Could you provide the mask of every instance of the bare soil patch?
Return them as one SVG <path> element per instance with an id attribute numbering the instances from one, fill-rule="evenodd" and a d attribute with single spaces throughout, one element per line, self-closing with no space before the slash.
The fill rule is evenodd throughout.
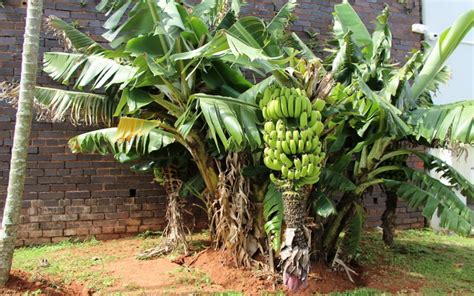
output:
<path id="1" fill-rule="evenodd" d="M 4 288 L 0 289 L 0 295 L 22 295 L 26 294 L 31 295 L 49 295 L 53 296 L 72 295 L 89 295 L 89 291 L 81 284 L 73 283 L 69 285 L 61 285 L 55 280 L 45 276 L 40 278 L 32 278 L 30 274 L 26 272 L 18 270 L 12 270 L 9 280 Z"/>
<path id="2" fill-rule="evenodd" d="M 44 295 L 86 295 L 90 294 L 109 295 L 116 293 L 123 295 L 178 294 L 226 292 L 238 292 L 248 295 L 261 295 L 267 292 L 283 292 L 288 295 L 313 295 L 317 293 L 323 294 L 365 288 L 394 293 L 414 294 L 421 291 L 425 280 L 418 278 L 413 278 L 409 274 L 388 265 L 378 258 L 372 263 L 354 268 L 358 274 L 352 283 L 343 270 L 334 271 L 323 264 L 316 263 L 312 266 L 307 287 L 294 293 L 284 290 L 279 276 L 262 270 L 257 267 L 251 270 L 236 267 L 232 256 L 229 252 L 209 248 L 201 250 L 210 244 L 203 241 L 191 256 L 175 256 L 143 261 L 135 258 L 138 253 L 155 241 L 132 238 L 104 242 L 84 247 L 63 249 L 55 253 L 55 256 L 66 255 L 73 260 L 97 260 L 98 264 L 88 267 L 101 277 L 108 277 L 113 279 L 112 285 L 97 290 L 87 289 L 87 282 L 81 285 L 75 283 L 61 285 L 61 280 L 55 281 L 46 277 L 35 275 L 34 280 L 27 272 L 15 271 L 7 287 L 0 291 L 0 295 L 21 295 L 27 292 L 40 292 Z"/>

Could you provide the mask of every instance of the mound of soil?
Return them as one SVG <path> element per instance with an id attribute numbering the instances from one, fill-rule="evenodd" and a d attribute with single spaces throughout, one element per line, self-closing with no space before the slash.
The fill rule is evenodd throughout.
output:
<path id="1" fill-rule="evenodd" d="M 408 279 L 394 270 L 390 270 L 388 266 L 374 266 L 369 268 L 361 267 L 355 268 L 357 275 L 352 275 L 354 282 L 350 281 L 344 271 L 334 271 L 320 263 L 314 263 L 309 274 L 307 287 L 306 287 L 295 292 L 285 291 L 286 295 L 313 295 L 320 292 L 324 294 L 339 291 L 345 291 L 363 287 L 377 289 L 394 293 L 411 293 L 419 291 L 423 283 L 419 280 Z M 230 253 L 224 251 L 208 250 L 195 259 L 187 259 L 188 262 L 193 261 L 192 266 L 207 273 L 215 284 L 221 286 L 227 291 L 238 291 L 242 292 L 246 295 L 260 295 L 264 292 L 277 292 L 283 289 L 281 279 L 270 274 L 253 270 L 248 270 L 236 267 Z"/>
<path id="2" fill-rule="evenodd" d="M 55 281 L 46 277 L 32 279 L 30 275 L 26 272 L 12 269 L 9 280 L 4 288 L 0 289 L 0 295 L 23 295 L 29 293 L 33 294 L 34 293 L 40 293 L 40 295 L 62 296 L 63 295 L 89 295 L 89 291 L 79 284 L 71 284 L 66 286 L 60 285 Z"/>

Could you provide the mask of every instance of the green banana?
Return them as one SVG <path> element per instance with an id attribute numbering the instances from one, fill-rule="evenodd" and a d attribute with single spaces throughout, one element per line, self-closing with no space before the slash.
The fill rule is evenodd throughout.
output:
<path id="1" fill-rule="evenodd" d="M 288 172 L 288 177 L 287 175 L 288 179 L 289 180 L 293 180 L 294 178 L 294 170 L 290 169 Z"/>
<path id="2" fill-rule="evenodd" d="M 295 109 L 295 97 L 292 95 L 291 94 L 288 98 L 288 113 L 290 117 L 294 117 Z"/>
<path id="3" fill-rule="evenodd" d="M 274 130 L 269 133 L 270 139 L 277 139 L 277 134 L 276 130 Z"/>
<path id="4" fill-rule="evenodd" d="M 283 140 L 281 145 L 282 147 L 282 151 L 286 154 L 291 154 L 291 151 L 289 145 L 289 141 Z"/>
<path id="5" fill-rule="evenodd" d="M 303 154 L 302 157 L 302 164 L 303 166 L 307 166 L 309 163 L 309 156 L 307 154 Z"/>
<path id="6" fill-rule="evenodd" d="M 292 154 L 296 154 L 297 152 L 297 145 L 295 140 L 293 139 L 291 139 L 289 143 L 290 149 Z"/>
<path id="7" fill-rule="evenodd" d="M 306 101 L 306 111 L 309 115 L 311 113 L 312 109 L 312 105 L 310 100 L 308 98 Z"/>
<path id="8" fill-rule="evenodd" d="M 300 133 L 301 140 L 303 140 L 303 142 L 306 142 L 308 138 L 308 131 L 306 130 L 302 130 Z"/>
<path id="9" fill-rule="evenodd" d="M 317 110 L 318 111 L 322 111 L 324 108 L 326 104 L 327 103 L 323 100 L 319 98 L 317 98 L 314 103 L 313 105 L 313 109 Z"/>
<path id="10" fill-rule="evenodd" d="M 305 110 L 300 116 L 299 121 L 299 125 L 300 129 L 303 129 L 307 127 L 308 125 L 308 114 Z"/>
<path id="11" fill-rule="evenodd" d="M 286 134 L 286 141 L 288 141 L 288 142 L 292 139 L 293 135 L 294 134 L 290 131 L 287 131 Z"/>
<path id="12" fill-rule="evenodd" d="M 305 151 L 309 151 L 307 152 L 311 151 L 312 147 L 313 147 L 312 145 L 312 141 L 308 140 L 305 142 Z"/>
<path id="13" fill-rule="evenodd" d="M 275 130 L 275 124 L 271 121 L 267 121 L 266 123 L 265 121 L 264 127 L 264 131 L 268 133 L 269 133 L 274 130 Z"/>
<path id="14" fill-rule="evenodd" d="M 303 153 L 305 150 L 305 143 L 304 141 L 300 139 L 299 141 L 298 139 L 298 147 L 297 152 L 299 153 Z"/>
<path id="15" fill-rule="evenodd" d="M 269 143 L 270 139 L 269 140 L 269 136 L 266 132 L 263 136 L 263 139 L 265 143 Z"/>
<path id="16" fill-rule="evenodd" d="M 294 178 L 295 180 L 299 180 L 301 177 L 301 171 L 297 169 L 295 169 Z"/>
<path id="17" fill-rule="evenodd" d="M 300 170 L 302 167 L 302 163 L 300 159 L 299 158 L 295 158 L 293 162 L 296 169 Z"/>
<path id="18" fill-rule="evenodd" d="M 285 153 L 280 153 L 279 157 L 280 161 L 284 164 L 289 168 L 291 168 L 293 165 L 293 163 L 288 157 Z"/>
<path id="19" fill-rule="evenodd" d="M 281 152 L 282 150 L 282 141 L 277 140 L 276 143 L 275 147 L 278 152 Z"/>
<path id="20" fill-rule="evenodd" d="M 301 170 L 301 177 L 306 177 L 307 175 L 307 171 L 308 167 L 305 165 L 304 164 Z"/>
<path id="21" fill-rule="evenodd" d="M 281 119 L 279 119 L 276 124 L 276 130 L 279 131 L 286 131 L 286 129 L 284 121 Z"/>
<path id="22" fill-rule="evenodd" d="M 300 116 L 301 112 L 302 102 L 302 98 L 299 96 L 295 98 L 295 104 L 294 117 L 297 118 Z"/>
<path id="23" fill-rule="evenodd" d="M 300 135 L 298 130 L 293 130 L 292 135 L 292 140 L 293 138 L 296 142 L 299 138 L 300 140 Z"/>
<path id="24" fill-rule="evenodd" d="M 281 110 L 283 114 L 284 117 L 289 117 L 287 101 L 287 97 L 285 96 L 281 96 L 280 99 L 281 103 L 280 101 Z"/>
<path id="25" fill-rule="evenodd" d="M 278 118 L 283 118 L 283 115 L 281 107 L 281 100 L 277 99 L 275 101 L 274 99 L 275 105 L 275 109 L 277 117 Z"/>
<path id="26" fill-rule="evenodd" d="M 314 172 L 314 165 L 315 164 L 311 163 L 307 166 L 307 172 L 308 176 L 313 174 Z"/>
<path id="27" fill-rule="evenodd" d="M 288 167 L 284 164 L 281 169 L 282 175 L 283 177 L 287 177 L 288 175 L 288 171 L 289 171 Z"/>
<path id="28" fill-rule="evenodd" d="M 323 123 L 321 121 L 317 121 L 312 127 L 313 130 L 317 136 L 321 135 L 322 131 L 323 131 L 324 127 Z"/>
<path id="29" fill-rule="evenodd" d="M 277 147 L 277 140 L 275 139 L 269 139 L 269 143 L 268 141 L 270 147 L 274 149 Z"/>

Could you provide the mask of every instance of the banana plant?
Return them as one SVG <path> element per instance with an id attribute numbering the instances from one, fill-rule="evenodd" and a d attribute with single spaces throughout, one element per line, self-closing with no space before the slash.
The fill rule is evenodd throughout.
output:
<path id="1" fill-rule="evenodd" d="M 467 101 L 443 106 L 432 105 L 431 96 L 440 83 L 447 81 L 448 76 L 444 61 L 454 48 L 445 52 L 444 58 L 440 60 L 436 53 L 415 52 L 401 68 L 396 66 L 390 61 L 391 35 L 388 24 L 389 12 L 387 7 L 377 19 L 374 32 L 370 34 L 348 2 L 336 5 L 334 31 L 336 48 L 325 64 L 333 74 L 337 84 L 330 96 L 337 103 L 329 107 L 327 115 L 334 123 L 334 129 L 339 131 L 329 139 L 329 159 L 335 159 L 334 163 L 328 165 L 337 167 L 343 173 L 338 177 L 340 188 L 323 188 L 323 193 L 330 194 L 337 192 L 344 195 L 336 206 L 337 216 L 330 217 L 324 224 L 328 230 L 322 236 L 322 250 L 335 256 L 340 241 L 347 254 L 354 254 L 356 244 L 352 243 L 352 247 L 343 246 L 348 240 L 357 241 L 357 236 L 351 239 L 352 234 L 361 232 L 353 230 L 342 240 L 340 234 L 360 219 L 357 208 L 362 205 L 362 195 L 373 186 L 379 185 L 387 192 L 394 192 L 387 200 L 387 209 L 383 217 L 392 217 L 390 222 L 384 220 L 384 224 L 392 227 L 397 195 L 411 205 L 424 207 L 423 215 L 430 220 L 436 208 L 442 217 L 442 226 L 465 235 L 471 231 L 474 219 L 471 212 L 453 192 L 453 185 L 460 186 L 466 197 L 471 198 L 473 185 L 438 158 L 435 162 L 425 153 L 402 150 L 406 142 L 416 145 L 456 142 L 472 144 L 473 138 L 471 127 L 473 123 L 472 102 Z M 415 171 L 407 166 L 405 161 L 394 161 L 398 157 L 409 154 L 419 157 L 430 170 L 434 167 L 450 176 L 456 176 L 456 181 L 447 186 L 423 172 Z M 466 32 L 466 17 L 467 13 L 460 18 L 447 33 L 462 39 Z M 416 80 L 423 68 L 427 77 L 423 82 L 423 88 L 416 89 L 420 83 Z M 348 179 L 353 183 L 351 191 L 345 184 Z M 398 178 L 393 179 L 393 172 L 397 172 Z M 413 96 L 413 87 L 419 93 Z M 394 228 L 387 226 L 386 231 Z M 443 38 L 437 43 L 444 43 Z M 434 63 L 436 67 L 428 66 Z"/>
<path id="2" fill-rule="evenodd" d="M 238 17 L 242 1 L 205 0 L 195 6 L 183 5 L 174 0 L 104 1 L 97 8 L 110 16 L 104 24 L 106 31 L 103 35 L 108 44 L 100 44 L 73 26 L 57 18 L 50 18 L 49 24 L 72 50 L 68 52 L 49 52 L 44 55 L 44 71 L 54 79 L 74 89 L 70 90 L 37 88 L 37 101 L 50 111 L 54 120 L 68 120 L 79 124 L 111 126 L 74 137 L 69 141 L 73 152 L 112 154 L 119 162 L 144 161 L 161 153 L 169 145 L 180 145 L 185 148 L 196 165 L 206 189 L 202 192 L 192 192 L 206 198 L 208 208 L 213 203 L 218 184 L 218 165 L 225 153 L 237 151 L 258 151 L 262 145 L 259 123 L 259 114 L 255 99 L 275 78 L 271 77 L 255 84 L 247 79 L 244 71 L 264 78 L 271 73 L 282 73 L 290 56 L 308 54 L 303 45 L 296 49 L 280 40 L 296 5 L 296 0 L 290 0 L 269 23 L 255 17 Z M 298 37 L 293 36 L 293 42 L 303 44 Z"/>

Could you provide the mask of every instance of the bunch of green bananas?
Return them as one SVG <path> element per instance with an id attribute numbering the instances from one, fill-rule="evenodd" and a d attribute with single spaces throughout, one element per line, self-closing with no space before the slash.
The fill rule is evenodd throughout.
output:
<path id="1" fill-rule="evenodd" d="M 300 185 L 315 184 L 319 179 L 321 164 L 325 157 L 319 137 L 324 128 L 320 113 L 325 105 L 325 101 L 318 99 L 313 105 L 306 95 L 304 90 L 292 88 L 282 88 L 273 86 L 266 89 L 262 98 L 259 103 L 265 120 L 263 137 L 266 144 L 264 152 L 264 164 L 269 168 L 279 172 L 279 180 L 288 180 Z M 277 177 L 271 173 L 272 181 L 277 182 Z"/>

